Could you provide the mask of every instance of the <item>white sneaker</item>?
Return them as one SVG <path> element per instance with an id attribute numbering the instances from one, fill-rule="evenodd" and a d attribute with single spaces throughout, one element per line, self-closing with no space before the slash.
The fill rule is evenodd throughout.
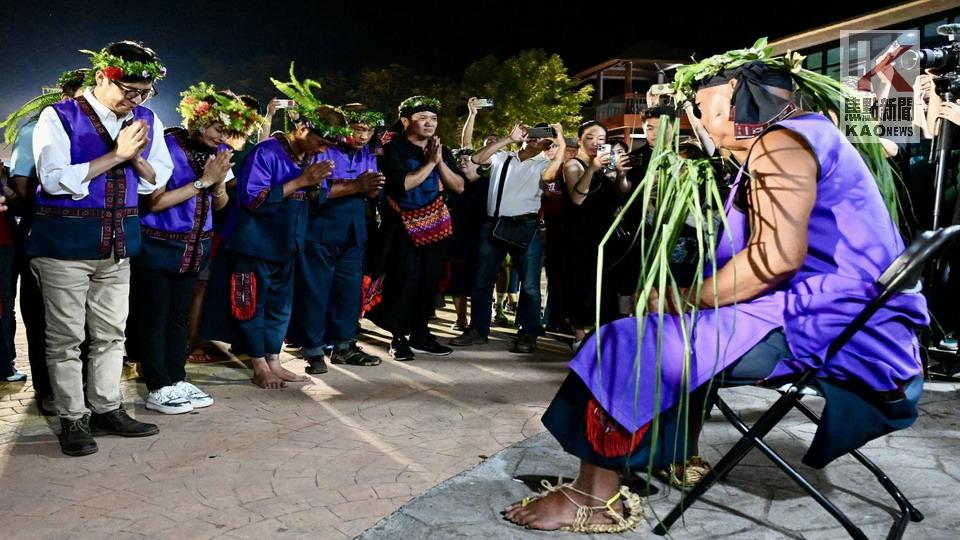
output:
<path id="1" fill-rule="evenodd" d="M 146 401 L 145 408 L 165 414 L 184 414 L 192 411 L 194 407 L 189 400 L 184 397 L 176 390 L 174 386 L 166 386 L 158 390 L 149 392 Z"/>
<path id="2" fill-rule="evenodd" d="M 194 385 L 185 381 L 181 381 L 176 383 L 173 387 L 179 394 L 180 396 L 189 401 L 193 408 L 197 409 L 211 406 L 214 402 L 213 398 L 208 394 L 202 391 Z"/>

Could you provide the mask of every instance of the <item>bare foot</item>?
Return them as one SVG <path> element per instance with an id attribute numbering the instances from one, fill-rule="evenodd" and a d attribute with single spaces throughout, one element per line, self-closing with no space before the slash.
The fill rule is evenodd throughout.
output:
<path id="1" fill-rule="evenodd" d="M 280 389 L 286 387 L 286 382 L 281 378 L 274 374 L 265 360 L 261 358 L 253 359 L 253 375 L 251 382 L 262 388 L 269 389 Z"/>
<path id="2" fill-rule="evenodd" d="M 286 387 L 286 382 L 272 373 L 269 369 L 263 372 L 257 371 L 254 372 L 254 376 L 251 378 L 251 382 L 260 387 L 266 389 L 281 389 Z"/>
<path id="3" fill-rule="evenodd" d="M 307 382 L 311 379 L 304 375 L 298 375 L 283 367 L 278 360 L 272 361 L 268 359 L 267 363 L 272 374 L 282 380 L 288 382 Z"/>
<path id="4" fill-rule="evenodd" d="M 508 506 L 504 511 L 505 518 L 515 524 L 532 529 L 550 531 L 573 525 L 577 512 L 577 506 L 567 498 L 566 494 L 579 504 L 586 506 L 602 506 L 602 502 L 565 489 L 564 493 L 558 492 L 551 493 L 525 505 L 521 501 Z M 589 523 L 615 523 L 603 510 L 597 510 L 590 519 Z M 622 515 L 623 509 L 622 504 L 619 499 L 613 504 L 613 508 Z"/>

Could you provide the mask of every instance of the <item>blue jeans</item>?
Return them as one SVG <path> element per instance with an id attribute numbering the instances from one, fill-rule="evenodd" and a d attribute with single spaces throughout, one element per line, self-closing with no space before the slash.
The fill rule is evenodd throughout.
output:
<path id="1" fill-rule="evenodd" d="M 492 297 L 498 273 L 507 254 L 511 255 L 520 280 L 519 302 L 517 312 L 520 334 L 540 335 L 540 314 L 541 302 L 540 279 L 543 255 L 543 241 L 539 231 L 525 250 L 511 246 L 492 238 L 493 223 L 488 222 L 483 225 L 481 232 L 476 280 L 471 296 L 471 316 L 470 327 L 485 336 L 489 334 L 491 318 Z"/>

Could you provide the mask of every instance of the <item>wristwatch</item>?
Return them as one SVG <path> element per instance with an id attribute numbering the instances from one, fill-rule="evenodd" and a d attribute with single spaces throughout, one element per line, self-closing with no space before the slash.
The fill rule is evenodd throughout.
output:
<path id="1" fill-rule="evenodd" d="M 199 191 L 204 191 L 205 187 L 202 181 L 203 180 L 198 179 L 193 182 L 193 186 Z"/>

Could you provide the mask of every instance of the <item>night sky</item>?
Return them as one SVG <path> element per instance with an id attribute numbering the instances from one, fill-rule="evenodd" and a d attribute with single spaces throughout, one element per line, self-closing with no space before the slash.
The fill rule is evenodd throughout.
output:
<path id="1" fill-rule="evenodd" d="M 296 60 L 298 76 L 313 76 L 323 70 L 354 70 L 365 65 L 377 66 L 398 63 L 426 73 L 458 78 L 472 61 L 492 53 L 503 59 L 525 49 L 540 48 L 560 54 L 572 73 L 609 59 L 639 40 L 657 41 L 690 50 L 701 57 L 750 44 L 764 34 L 772 39 L 860 14 L 864 10 L 845 2 L 716 2 L 717 8 L 684 9 L 680 2 L 588 2 L 578 11 L 570 1 L 510 2 L 392 2 L 383 6 L 373 2 L 302 2 L 283 4 L 271 2 L 203 2 L 144 0 L 123 2 L 30 2 L 6 0 L 0 6 L 0 115 L 5 116 L 67 69 L 88 66 L 87 57 L 76 50 L 85 48 L 97 50 L 108 42 L 123 39 L 139 39 L 156 50 L 171 74 L 157 86 L 161 93 L 149 103 L 169 126 L 179 122 L 173 110 L 181 90 L 199 80 L 253 94 L 263 101 L 271 97 L 268 76 L 284 78 L 289 60 Z M 871 10 L 898 2 L 873 1 Z"/>

